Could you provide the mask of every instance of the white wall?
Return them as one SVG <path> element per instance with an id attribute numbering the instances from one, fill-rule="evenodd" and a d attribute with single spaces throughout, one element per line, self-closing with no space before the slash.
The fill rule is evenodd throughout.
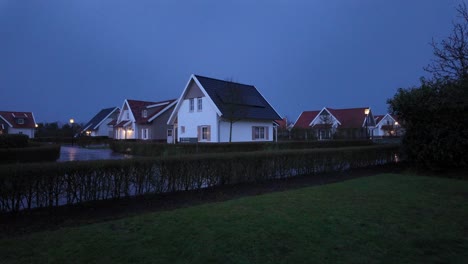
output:
<path id="1" fill-rule="evenodd" d="M 26 128 L 21 128 L 23 129 L 15 128 L 11 128 L 11 126 L 8 130 L 8 134 L 22 134 L 26 135 L 30 138 L 34 138 L 34 130 L 36 129 Z"/>
<path id="2" fill-rule="evenodd" d="M 389 125 L 395 125 L 395 120 L 391 117 L 389 115 L 385 115 L 383 119 L 380 122 L 379 120 L 378 126 L 375 127 L 374 132 L 374 136 L 385 136 L 385 132 L 382 128 L 382 126 Z M 388 120 L 388 125 L 387 123 Z"/>
<path id="3" fill-rule="evenodd" d="M 272 121 L 258 121 L 260 120 L 244 121 L 244 120 L 233 123 L 232 132 L 232 142 L 247 142 L 256 141 L 254 142 L 261 141 L 273 141 L 274 139 L 273 126 Z M 256 140 L 252 140 L 252 126 L 259 126 L 268 127 L 268 139 Z M 230 122 L 226 121 L 220 121 L 220 142 L 229 142 L 230 126 Z"/>
<path id="4" fill-rule="evenodd" d="M 217 133 L 218 129 L 217 114 L 214 107 L 206 97 L 202 97 L 202 101 L 203 107 L 202 111 L 197 111 L 197 98 L 194 99 L 194 111 L 192 112 L 189 111 L 189 99 L 186 99 L 182 102 L 177 115 L 178 121 L 178 141 L 180 141 L 180 138 L 198 138 L 198 126 L 205 125 L 210 126 L 211 136 L 211 142 L 218 142 L 218 137 Z M 182 133 L 182 126 L 186 127 L 185 128 L 185 133 Z"/>

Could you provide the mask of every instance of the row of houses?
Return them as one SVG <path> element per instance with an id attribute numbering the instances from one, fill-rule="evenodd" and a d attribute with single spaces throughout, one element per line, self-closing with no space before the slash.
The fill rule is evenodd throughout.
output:
<path id="1" fill-rule="evenodd" d="M 255 86 L 243 84 L 196 75 L 192 75 L 189 79 L 179 98 L 154 102 L 126 99 L 120 108 L 116 107 L 103 109 L 92 118 L 83 128 L 82 133 L 89 136 L 106 136 L 116 139 L 133 139 L 163 141 L 168 143 L 187 142 L 230 142 L 273 141 L 283 132 L 292 130 L 304 132 L 303 139 L 313 138 L 321 140 L 341 137 L 352 138 L 398 135 L 399 124 L 394 117 L 388 114 L 374 116 L 370 108 L 337 109 L 325 108 L 315 111 L 303 111 L 294 124 L 288 124 L 287 120 L 282 119 L 278 113 L 259 91 Z M 35 122 L 32 113 L 0 112 L 0 133 L 12 133 L 20 126 L 34 128 Z M 34 137 L 34 130 L 30 132 L 22 131 L 30 137 Z M 22 117 L 23 123 L 19 124 Z"/>

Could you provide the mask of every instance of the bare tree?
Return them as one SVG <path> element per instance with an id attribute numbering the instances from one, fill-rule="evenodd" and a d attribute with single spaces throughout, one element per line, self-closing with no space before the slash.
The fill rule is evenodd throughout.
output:
<path id="1" fill-rule="evenodd" d="M 466 4 L 465 3 L 458 5 L 457 10 L 458 15 L 457 20 L 453 22 L 453 29 L 451 34 L 447 39 L 443 40 L 439 43 L 433 39 L 431 45 L 434 50 L 435 59 L 426 67 L 424 68 L 427 72 L 431 73 L 436 80 L 439 79 L 460 80 L 468 77 L 468 12 Z"/>
<path id="2" fill-rule="evenodd" d="M 232 142 L 232 131 L 234 123 L 241 120 L 243 115 L 242 104 L 243 100 L 242 99 L 242 94 L 237 83 L 233 82 L 231 78 L 226 81 L 226 86 L 224 92 L 225 110 L 225 114 L 223 118 L 229 122 L 230 126 L 229 138 L 229 142 Z"/>

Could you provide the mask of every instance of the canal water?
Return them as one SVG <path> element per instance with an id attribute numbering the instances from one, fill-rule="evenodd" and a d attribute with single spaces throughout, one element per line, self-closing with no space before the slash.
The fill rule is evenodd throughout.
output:
<path id="1" fill-rule="evenodd" d="M 132 158 L 132 155 L 121 154 L 112 152 L 112 150 L 108 149 L 91 149 L 81 148 L 77 146 L 61 146 L 60 157 L 57 161 L 60 162 L 72 161 L 93 160 L 125 159 Z"/>

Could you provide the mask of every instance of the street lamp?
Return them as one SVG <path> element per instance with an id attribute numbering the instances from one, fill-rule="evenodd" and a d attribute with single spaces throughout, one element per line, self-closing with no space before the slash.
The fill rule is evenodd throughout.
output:
<path id="1" fill-rule="evenodd" d="M 73 118 L 72 117 L 69 121 L 69 122 L 71 126 L 72 135 L 72 139 L 71 141 L 73 147 L 74 145 L 74 130 L 73 126 L 74 122 L 75 122 Z"/>
<path id="2" fill-rule="evenodd" d="M 366 116 L 365 124 L 366 132 L 366 139 L 368 139 L 368 117 L 370 110 L 371 109 L 367 108 L 364 110 L 364 112 Z"/>

